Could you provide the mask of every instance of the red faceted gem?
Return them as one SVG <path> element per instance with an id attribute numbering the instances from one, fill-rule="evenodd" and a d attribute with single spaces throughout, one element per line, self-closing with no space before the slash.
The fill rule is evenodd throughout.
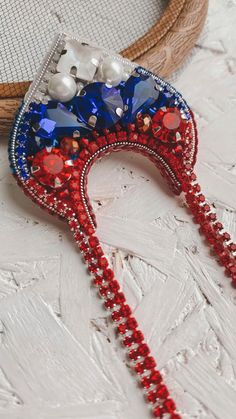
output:
<path id="1" fill-rule="evenodd" d="M 150 378 L 150 382 L 154 384 L 158 384 L 162 381 L 162 377 L 159 371 L 154 370 L 150 375 L 149 380 Z"/>
<path id="2" fill-rule="evenodd" d="M 90 142 L 88 146 L 88 149 L 91 154 L 94 154 L 99 148 L 99 147 L 96 142 Z"/>
<path id="3" fill-rule="evenodd" d="M 129 354 L 129 358 L 132 360 L 137 360 L 137 359 L 139 355 L 138 351 L 133 349 L 134 350 L 131 350 Z"/>
<path id="4" fill-rule="evenodd" d="M 108 262 L 106 258 L 104 257 L 102 257 L 98 259 L 98 264 L 100 268 L 106 268 L 108 266 Z"/>
<path id="5" fill-rule="evenodd" d="M 116 311 L 112 313 L 112 320 L 115 322 L 119 321 L 122 317 L 119 311 Z"/>
<path id="6" fill-rule="evenodd" d="M 137 351 L 139 355 L 144 357 L 148 355 L 150 352 L 150 350 L 147 344 L 144 343 L 140 345 L 137 349 Z"/>
<path id="7" fill-rule="evenodd" d="M 144 337 L 143 333 L 139 330 L 134 330 L 133 335 L 132 335 L 135 342 L 137 343 L 141 343 L 144 339 Z"/>
<path id="8" fill-rule="evenodd" d="M 105 136 L 101 136 L 99 137 L 98 137 L 96 141 L 99 147 L 102 147 L 108 144 L 107 143 Z"/>
<path id="9" fill-rule="evenodd" d="M 124 294 L 121 292 L 120 292 L 116 294 L 114 298 L 115 305 L 116 304 L 120 304 L 124 302 L 125 302 L 126 299 L 125 298 Z"/>
<path id="10" fill-rule="evenodd" d="M 138 324 L 135 318 L 131 317 L 127 319 L 126 324 L 126 325 L 129 330 L 133 330 L 136 329 L 137 325 L 138 327 Z"/>
<path id="11" fill-rule="evenodd" d="M 80 153 L 79 156 L 82 160 L 87 161 L 91 155 L 89 151 L 87 149 L 83 149 Z"/>
<path id="12" fill-rule="evenodd" d="M 106 309 L 110 309 L 114 307 L 116 304 L 113 299 L 111 299 L 107 300 L 104 304 L 104 305 Z"/>
<path id="13" fill-rule="evenodd" d="M 155 368 L 156 364 L 155 359 L 153 357 L 149 356 L 145 358 L 143 362 L 145 369 L 149 369 L 147 370 Z"/>
<path id="14" fill-rule="evenodd" d="M 127 324 L 124 323 L 120 324 L 117 328 L 117 329 L 120 335 L 121 334 L 125 334 L 127 330 L 126 325 Z"/>
<path id="15" fill-rule="evenodd" d="M 103 270 L 103 275 L 106 280 L 112 280 L 114 277 L 114 272 L 111 270 L 113 269 L 107 268 Z"/>
<path id="16" fill-rule="evenodd" d="M 117 292 L 120 288 L 119 284 L 117 280 L 112 280 L 111 282 L 110 280 L 109 287 L 109 288 L 111 292 Z"/>
<path id="17" fill-rule="evenodd" d="M 76 139 L 69 137 L 65 137 L 61 140 L 60 145 L 60 147 L 64 154 L 74 155 L 75 154 L 79 151 L 79 145 L 77 140 L 76 142 Z"/>
<path id="18" fill-rule="evenodd" d="M 148 401 L 151 403 L 155 403 L 157 401 L 158 397 L 156 392 L 154 391 L 150 391 L 147 396 Z"/>
<path id="19" fill-rule="evenodd" d="M 94 228 L 89 224 L 85 225 L 83 225 L 83 230 L 86 234 L 91 235 L 93 235 L 95 232 Z"/>
<path id="20" fill-rule="evenodd" d="M 176 110 L 176 108 L 172 108 L 175 110 L 170 109 L 164 114 L 163 119 L 163 124 L 166 128 L 170 130 L 174 130 L 178 129 L 181 123 L 181 117 L 179 111 Z"/>
<path id="21" fill-rule="evenodd" d="M 94 251 L 95 255 L 98 257 L 103 256 L 104 253 L 103 252 L 102 248 L 99 246 L 95 248 Z"/>
<path id="22" fill-rule="evenodd" d="M 143 387 L 146 389 L 150 388 L 150 384 L 151 385 L 150 381 L 148 377 L 143 377 L 141 381 L 142 388 Z"/>
<path id="23" fill-rule="evenodd" d="M 68 185 L 69 185 L 69 189 L 72 191 L 79 191 L 80 189 L 80 185 L 78 180 L 76 179 L 71 179 Z"/>
<path id="24" fill-rule="evenodd" d="M 89 247 L 87 243 L 81 242 L 83 243 L 80 243 L 79 247 L 82 252 L 87 252 L 89 249 Z"/>
<path id="25" fill-rule="evenodd" d="M 59 188 L 63 186 L 71 177 L 71 173 L 73 165 L 72 161 L 67 159 L 67 158 L 60 150 L 55 148 L 49 149 L 45 148 L 37 153 L 33 159 L 31 169 L 32 174 L 41 184 L 55 188 Z"/>
<path id="26" fill-rule="evenodd" d="M 78 191 L 74 191 L 76 192 L 72 192 L 71 195 L 72 200 L 75 201 L 75 202 L 80 200 L 81 198 L 80 192 Z M 76 207 L 77 210 L 79 211 L 81 207 L 82 207 L 82 211 L 83 209 L 82 205 L 80 204 L 79 203 Z"/>
<path id="27" fill-rule="evenodd" d="M 90 246 L 93 248 L 97 247 L 99 244 L 99 239 L 95 236 L 91 236 L 93 237 L 90 237 L 88 241 L 89 241 Z"/>
<path id="28" fill-rule="evenodd" d="M 232 244 L 229 244 L 228 248 L 231 250 L 229 251 L 236 252 L 236 244 L 235 243 L 231 243 Z"/>
<path id="29" fill-rule="evenodd" d="M 141 374 L 143 373 L 145 369 L 143 363 L 140 363 L 136 364 L 134 368 L 137 374 Z"/>
<path id="30" fill-rule="evenodd" d="M 106 297 L 108 292 L 109 292 L 109 288 L 107 286 L 103 286 L 99 288 L 100 295 L 103 297 Z"/>
<path id="31" fill-rule="evenodd" d="M 171 399 L 168 399 L 164 401 L 163 406 L 166 408 L 167 412 L 171 413 L 175 413 L 174 412 L 176 408 L 175 402 Z"/>
<path id="32" fill-rule="evenodd" d="M 73 170 L 72 171 L 72 177 L 75 179 L 79 179 L 80 177 L 81 172 L 79 170 L 75 169 Z M 77 164 L 77 161 L 76 162 Z"/>
<path id="33" fill-rule="evenodd" d="M 94 285 L 99 286 L 103 284 L 103 277 L 98 275 L 98 276 L 95 277 L 93 281 Z"/>
<path id="34" fill-rule="evenodd" d="M 162 418 L 164 413 L 162 408 L 160 406 L 156 406 L 158 407 L 155 407 L 153 412 L 154 416 L 154 417 L 158 418 Z"/>
<path id="35" fill-rule="evenodd" d="M 167 388 L 163 383 L 161 386 L 160 384 L 160 386 L 156 392 L 157 396 L 162 399 L 164 399 L 168 397 L 169 396 L 169 392 Z"/>
<path id="36" fill-rule="evenodd" d="M 132 336 L 128 336 L 124 338 L 123 343 L 125 346 L 129 347 L 133 344 L 133 340 Z"/>
<path id="37" fill-rule="evenodd" d="M 129 305 L 125 304 L 121 306 L 120 311 L 121 315 L 124 317 L 128 317 L 131 313 L 131 307 L 130 309 Z"/>

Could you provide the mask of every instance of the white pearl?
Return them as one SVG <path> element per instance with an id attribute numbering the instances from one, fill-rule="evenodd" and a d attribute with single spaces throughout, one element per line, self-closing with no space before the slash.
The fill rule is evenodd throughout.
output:
<path id="1" fill-rule="evenodd" d="M 98 70 L 97 77 L 99 81 L 106 83 L 110 85 L 115 86 L 119 84 L 123 79 L 124 68 L 123 67 L 122 63 L 110 57 L 106 57 L 100 65 Z"/>
<path id="2" fill-rule="evenodd" d="M 71 100 L 75 95 L 77 90 L 76 82 L 75 82 L 74 78 L 69 75 L 61 73 L 58 73 L 53 75 L 49 81 L 48 86 L 48 92 L 52 99 L 57 100 L 61 102 L 67 102 Z"/>

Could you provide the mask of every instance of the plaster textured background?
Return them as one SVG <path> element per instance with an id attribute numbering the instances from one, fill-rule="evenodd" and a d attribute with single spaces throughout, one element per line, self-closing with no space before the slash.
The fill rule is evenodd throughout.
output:
<path id="1" fill-rule="evenodd" d="M 0 419 L 143 419 L 148 417 L 147 408 L 126 363 L 125 358 L 94 290 L 90 288 L 89 277 L 67 230 L 63 224 L 39 209 L 23 195 L 9 173 L 7 157 L 7 141 L 2 140 L 0 172 L 0 299 Z M 118 153 L 105 158 L 94 166 L 90 175 L 89 190 L 98 220 L 98 233 L 111 260 L 118 278 L 152 349 L 183 418 L 235 419 L 236 413 L 236 291 L 231 288 L 221 269 L 209 253 L 181 198 L 174 198 L 154 167 L 144 158 L 132 154 Z M 196 46 L 192 60 L 179 76 L 175 84 L 187 99 L 196 114 L 200 139 L 197 172 L 203 189 L 227 228 L 236 240 L 236 123 L 235 119 L 236 105 L 236 0 L 211 0 L 208 21 L 208 33 Z"/>

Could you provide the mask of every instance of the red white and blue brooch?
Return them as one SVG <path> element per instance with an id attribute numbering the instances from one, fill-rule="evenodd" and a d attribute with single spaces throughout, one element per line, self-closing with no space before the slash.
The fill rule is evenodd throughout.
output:
<path id="1" fill-rule="evenodd" d="M 141 153 L 147 157 L 156 165 L 172 190 L 177 195 L 183 193 L 196 222 L 200 224 L 200 229 L 213 249 L 220 264 L 225 267 L 226 273 L 236 285 L 236 245 L 216 217 L 215 211 L 207 202 L 193 170 L 197 152 L 197 132 L 193 114 L 183 98 L 171 85 L 145 69 L 119 56 L 97 47 L 91 46 L 65 34 L 60 34 L 55 40 L 27 94 L 17 114 L 11 135 L 9 147 L 10 165 L 19 185 L 32 200 L 50 213 L 58 216 L 67 222 L 80 249 L 100 295 L 123 344 L 127 350 L 127 355 L 145 393 L 145 397 L 152 407 L 151 412 L 154 417 L 177 419 L 181 416 L 172 399 L 141 332 L 123 293 L 103 251 L 99 240 L 95 234 L 96 220 L 87 192 L 87 175 L 96 159 L 114 150 L 126 150 Z"/>

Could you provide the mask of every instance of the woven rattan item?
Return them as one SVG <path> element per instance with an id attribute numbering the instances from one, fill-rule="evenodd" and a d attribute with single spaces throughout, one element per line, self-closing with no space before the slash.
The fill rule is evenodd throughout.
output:
<path id="1" fill-rule="evenodd" d="M 125 57 L 135 61 L 164 77 L 168 77 L 181 66 L 192 48 L 202 29 L 206 17 L 208 4 L 208 0 L 169 0 L 160 18 L 150 29 L 150 30 L 129 46 L 122 50 L 121 54 Z M 15 67 L 9 64 L 6 68 L 6 72 L 9 71 L 10 75 L 5 78 L 4 67 L 0 74 L 0 126 L 1 132 L 7 132 L 12 122 L 13 117 L 21 99 L 25 93 L 31 81 L 31 74 L 27 74 L 28 78 L 21 78 L 14 77 Z M 13 43 L 16 33 L 12 33 Z M 11 56 L 9 53 L 9 61 L 11 61 Z M 32 76 L 34 73 L 34 68 L 32 68 Z M 157 0 L 157 6 L 161 2 Z"/>

